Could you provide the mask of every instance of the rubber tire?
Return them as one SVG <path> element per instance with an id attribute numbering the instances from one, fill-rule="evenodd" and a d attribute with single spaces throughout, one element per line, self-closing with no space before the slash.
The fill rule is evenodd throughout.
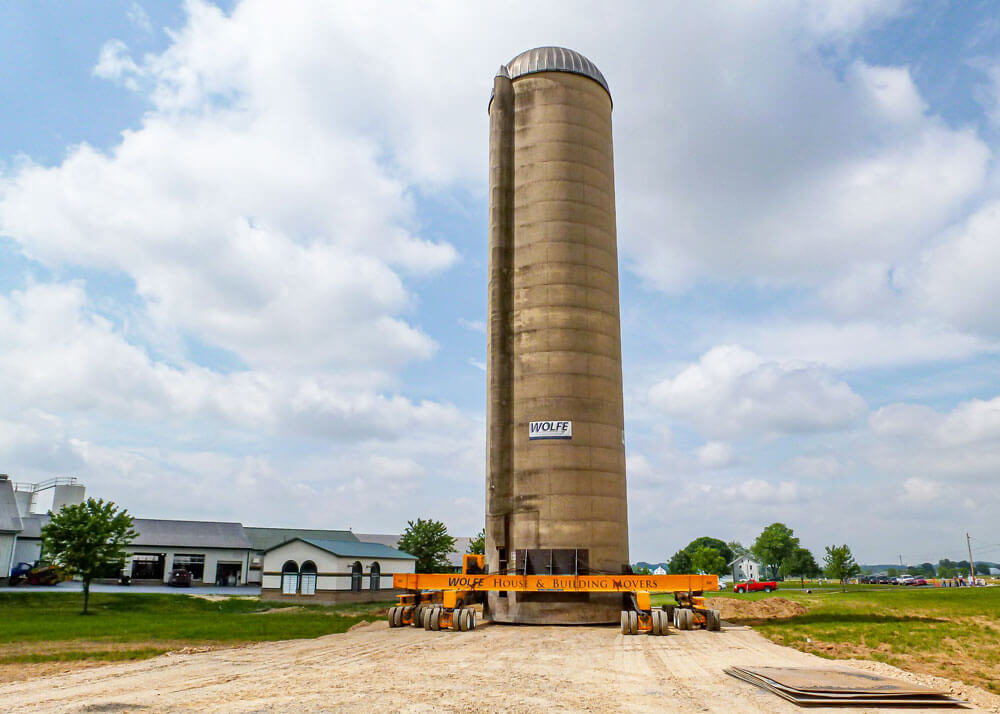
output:
<path id="1" fill-rule="evenodd" d="M 475 630 L 477 625 L 477 612 L 473 609 L 466 610 L 469 619 L 468 630 Z"/>
<path id="2" fill-rule="evenodd" d="M 431 630 L 435 631 L 439 631 L 441 628 L 441 618 L 442 612 L 441 608 L 434 607 L 431 611 L 430 619 L 431 623 Z"/>
<path id="3" fill-rule="evenodd" d="M 662 634 L 661 625 L 662 620 L 661 619 L 662 611 L 654 609 L 651 613 L 651 628 L 650 633 L 655 636 L 658 636 Z"/>
<path id="4" fill-rule="evenodd" d="M 745 594 L 746 592 L 745 588 L 737 588 L 735 591 L 736 594 Z"/>
<path id="5" fill-rule="evenodd" d="M 423 608 L 422 613 L 422 625 L 425 630 L 429 631 L 431 630 L 430 617 L 432 610 L 431 608 Z"/>
<path id="6" fill-rule="evenodd" d="M 676 608 L 676 605 L 667 605 L 663 606 L 662 610 L 665 614 L 665 622 L 674 622 L 674 612 Z"/>
<path id="7" fill-rule="evenodd" d="M 415 624 L 413 619 L 415 607 L 411 605 L 403 606 L 400 616 L 401 627 L 404 623 L 404 619 L 409 615 L 411 619 L 409 623 L 405 623 L 411 625 Z"/>
<path id="8" fill-rule="evenodd" d="M 679 630 L 689 630 L 690 628 L 691 621 L 688 617 L 689 610 L 685 609 L 679 609 L 677 612 L 677 622 Z"/>
<path id="9" fill-rule="evenodd" d="M 687 630 L 693 630 L 695 626 L 695 622 L 694 613 L 692 609 L 686 609 L 684 614 L 686 627 Z"/>
<path id="10" fill-rule="evenodd" d="M 719 610 L 709 610 L 707 613 L 707 630 L 717 632 L 721 630 L 721 616 Z"/>
<path id="11" fill-rule="evenodd" d="M 621 632 L 624 636 L 629 634 L 629 615 L 628 611 L 623 610 L 621 613 Z"/>
<path id="12" fill-rule="evenodd" d="M 414 611 L 413 626 L 418 627 L 423 627 L 423 613 L 425 608 L 421 605 L 416 605 Z"/>
<path id="13" fill-rule="evenodd" d="M 769 593 L 772 592 L 772 588 L 769 586 L 765 586 L 764 591 L 765 593 Z"/>
<path id="14" fill-rule="evenodd" d="M 452 622 L 451 629 L 456 632 L 462 631 L 461 626 L 464 613 L 463 609 L 460 607 L 456 607 L 452 612 Z"/>
<path id="15" fill-rule="evenodd" d="M 395 627 L 395 616 L 397 607 L 394 606 L 389 609 L 387 617 L 388 625 L 391 628 Z"/>
<path id="16" fill-rule="evenodd" d="M 638 613 L 634 611 L 629 611 L 629 626 L 630 634 L 634 635 L 638 635 Z"/>

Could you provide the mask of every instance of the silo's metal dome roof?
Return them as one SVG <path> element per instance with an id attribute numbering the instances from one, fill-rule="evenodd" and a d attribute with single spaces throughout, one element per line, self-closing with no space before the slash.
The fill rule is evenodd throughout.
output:
<path id="1" fill-rule="evenodd" d="M 549 46 L 530 49 L 518 55 L 505 65 L 501 66 L 500 74 L 505 73 L 511 79 L 538 72 L 555 71 L 578 74 L 592 79 L 599 83 L 610 95 L 610 90 L 606 79 L 594 63 L 578 52 L 565 48 Z"/>

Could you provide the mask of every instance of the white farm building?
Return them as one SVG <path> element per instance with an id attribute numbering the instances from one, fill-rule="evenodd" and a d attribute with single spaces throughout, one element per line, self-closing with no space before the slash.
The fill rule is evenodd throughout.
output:
<path id="1" fill-rule="evenodd" d="M 393 573 L 415 573 L 416 557 L 383 544 L 348 540 L 329 540 L 297 537 L 268 549 L 264 554 L 263 563 L 262 598 L 279 600 L 294 599 L 306 599 L 329 602 L 371 601 L 390 599 L 393 594 Z"/>

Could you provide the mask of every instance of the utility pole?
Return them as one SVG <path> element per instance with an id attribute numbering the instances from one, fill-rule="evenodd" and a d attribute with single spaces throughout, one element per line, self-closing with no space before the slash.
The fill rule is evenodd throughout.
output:
<path id="1" fill-rule="evenodd" d="M 969 555 L 970 571 L 970 578 L 971 584 L 975 584 L 975 571 L 973 558 L 971 548 L 971 540 L 968 532 L 966 535 L 968 551 Z"/>

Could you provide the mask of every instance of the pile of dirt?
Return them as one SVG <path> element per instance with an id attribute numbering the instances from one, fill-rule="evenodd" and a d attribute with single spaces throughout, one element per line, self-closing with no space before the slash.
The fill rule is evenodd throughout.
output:
<path id="1" fill-rule="evenodd" d="M 774 597 L 754 601 L 729 598 L 706 598 L 707 607 L 720 610 L 722 620 L 733 621 L 747 621 L 789 618 L 806 614 L 808 609 L 800 603 L 779 597 Z"/>

